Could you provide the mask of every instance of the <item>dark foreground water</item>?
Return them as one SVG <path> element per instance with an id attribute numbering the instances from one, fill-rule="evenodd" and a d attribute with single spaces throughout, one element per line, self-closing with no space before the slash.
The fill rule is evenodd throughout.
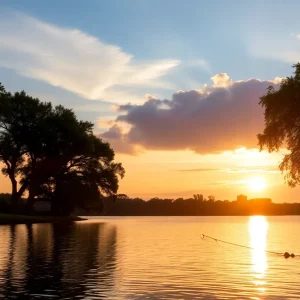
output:
<path id="1" fill-rule="evenodd" d="M 280 256 L 265 253 L 265 249 L 282 252 L 287 251 L 300 254 L 300 217 L 148 217 L 102 218 L 66 225 L 39 224 L 31 225 L 0 226 L 0 299 L 223 299 L 300 299 L 300 258 L 286 259 Z M 240 248 L 200 238 L 202 233 L 229 241 L 254 247 L 254 250 Z"/>

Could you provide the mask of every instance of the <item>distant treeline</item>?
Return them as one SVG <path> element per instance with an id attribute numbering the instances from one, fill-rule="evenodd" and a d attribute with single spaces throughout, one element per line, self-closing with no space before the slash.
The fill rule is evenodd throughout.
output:
<path id="1" fill-rule="evenodd" d="M 213 196 L 208 197 L 206 200 L 202 195 L 198 194 L 191 198 L 185 199 L 181 198 L 175 199 L 167 199 L 153 198 L 147 201 L 139 198 L 130 198 L 125 195 L 118 195 L 114 201 L 108 198 L 104 199 L 104 214 L 112 216 L 114 215 L 119 216 L 204 216 L 249 215 L 257 214 L 270 215 L 300 215 L 300 203 L 272 203 L 271 199 L 265 198 L 260 198 L 241 201 L 216 200 Z"/>
<path id="2" fill-rule="evenodd" d="M 200 194 L 194 195 L 193 198 L 161 199 L 156 197 L 146 201 L 140 198 L 130 198 L 124 194 L 120 194 L 114 197 L 110 197 L 102 198 L 102 202 L 92 202 L 93 204 L 84 209 L 78 209 L 76 212 L 77 215 L 100 215 L 102 214 L 110 216 L 226 216 L 253 215 L 257 214 L 268 215 L 300 215 L 300 203 L 272 203 L 271 199 L 267 198 L 259 198 L 241 201 L 215 200 L 215 197 L 210 196 L 206 199 Z M 0 194 L 0 212 L 6 212 L 9 207 L 10 198 L 11 194 Z M 21 202 L 26 202 L 25 199 L 21 199 Z"/>

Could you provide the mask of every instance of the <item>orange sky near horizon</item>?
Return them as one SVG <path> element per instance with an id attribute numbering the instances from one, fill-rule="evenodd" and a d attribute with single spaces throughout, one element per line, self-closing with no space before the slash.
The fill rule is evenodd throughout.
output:
<path id="1" fill-rule="evenodd" d="M 120 154 L 116 156 L 117 160 L 121 161 L 125 167 L 126 173 L 125 177 L 120 183 L 120 192 L 133 197 L 139 197 L 147 199 L 158 196 L 164 198 L 192 197 L 193 194 L 199 193 L 205 196 L 212 195 L 221 200 L 234 200 L 238 194 L 246 194 L 248 198 L 257 197 L 269 197 L 275 202 L 298 202 L 297 196 L 299 188 L 290 189 L 284 182 L 284 177 L 278 169 L 278 165 L 282 157 L 282 153 L 274 153 L 270 154 L 266 151 L 260 152 L 256 149 L 247 150 L 243 147 L 234 151 L 228 151 L 218 154 L 214 154 L 200 155 L 188 150 L 184 151 L 148 151 L 137 156 L 122 155 Z M 262 189 L 257 189 L 257 179 L 264 182 Z"/>
<path id="2" fill-rule="evenodd" d="M 284 182 L 284 176 L 279 172 L 277 167 L 282 157 L 283 152 L 270 154 L 266 151 L 260 152 L 256 149 L 251 149 L 241 148 L 234 151 L 227 151 L 222 153 L 214 154 L 201 155 L 191 151 L 146 151 L 136 155 L 116 154 L 116 160 L 122 163 L 126 171 L 124 179 L 120 180 L 120 184 L 119 193 L 123 193 L 133 197 L 139 197 L 147 200 L 154 197 L 167 198 L 191 197 L 197 193 L 202 194 L 206 197 L 213 194 L 218 200 L 234 200 L 238 194 L 246 194 L 248 198 L 259 197 L 269 197 L 275 202 L 298 202 L 297 194 L 299 194 L 299 188 L 290 188 Z M 0 192 L 10 192 L 10 180 L 2 175 L 0 177 Z M 260 188 L 256 188 L 260 183 L 264 183 Z"/>

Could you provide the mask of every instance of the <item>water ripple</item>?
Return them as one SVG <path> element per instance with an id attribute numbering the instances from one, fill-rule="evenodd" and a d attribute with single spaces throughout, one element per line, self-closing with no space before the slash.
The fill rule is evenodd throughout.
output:
<path id="1" fill-rule="evenodd" d="M 300 251 L 300 242 L 296 237 L 300 222 L 300 217 L 274 217 L 270 218 L 258 217 L 249 218 L 245 217 L 176 217 L 172 218 L 154 217 L 134 217 L 130 218 L 109 218 L 95 219 L 68 225 L 47 224 L 0 226 L 1 243 L 0 252 L 0 299 L 110 299 L 114 300 L 171 299 L 283 299 L 299 299 L 300 289 L 298 282 L 300 271 L 299 259 L 286 259 L 274 255 L 266 254 L 264 250 L 284 251 L 291 248 L 295 252 Z M 253 247 L 252 251 L 201 239 L 202 232 L 206 234 Z"/>

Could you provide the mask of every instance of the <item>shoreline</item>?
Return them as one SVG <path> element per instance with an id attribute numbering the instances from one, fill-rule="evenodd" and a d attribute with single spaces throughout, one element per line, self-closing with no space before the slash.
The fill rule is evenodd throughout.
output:
<path id="1" fill-rule="evenodd" d="M 83 217 L 73 216 L 62 217 L 56 216 L 34 216 L 7 214 L 0 214 L 0 225 L 8 225 L 25 224 L 29 224 L 50 223 L 60 223 L 69 222 L 84 221 L 88 219 L 82 218 Z"/>
<path id="2" fill-rule="evenodd" d="M 126 215 L 117 214 L 105 215 L 91 215 L 89 216 L 85 215 L 84 218 L 89 219 L 87 218 L 107 217 L 240 217 L 259 216 L 271 217 L 278 216 L 300 216 L 300 214 L 269 214 L 259 213 L 256 213 L 252 214 L 230 214 L 226 215 L 224 214 L 220 214 L 192 215 L 143 215 L 130 214 Z"/>

